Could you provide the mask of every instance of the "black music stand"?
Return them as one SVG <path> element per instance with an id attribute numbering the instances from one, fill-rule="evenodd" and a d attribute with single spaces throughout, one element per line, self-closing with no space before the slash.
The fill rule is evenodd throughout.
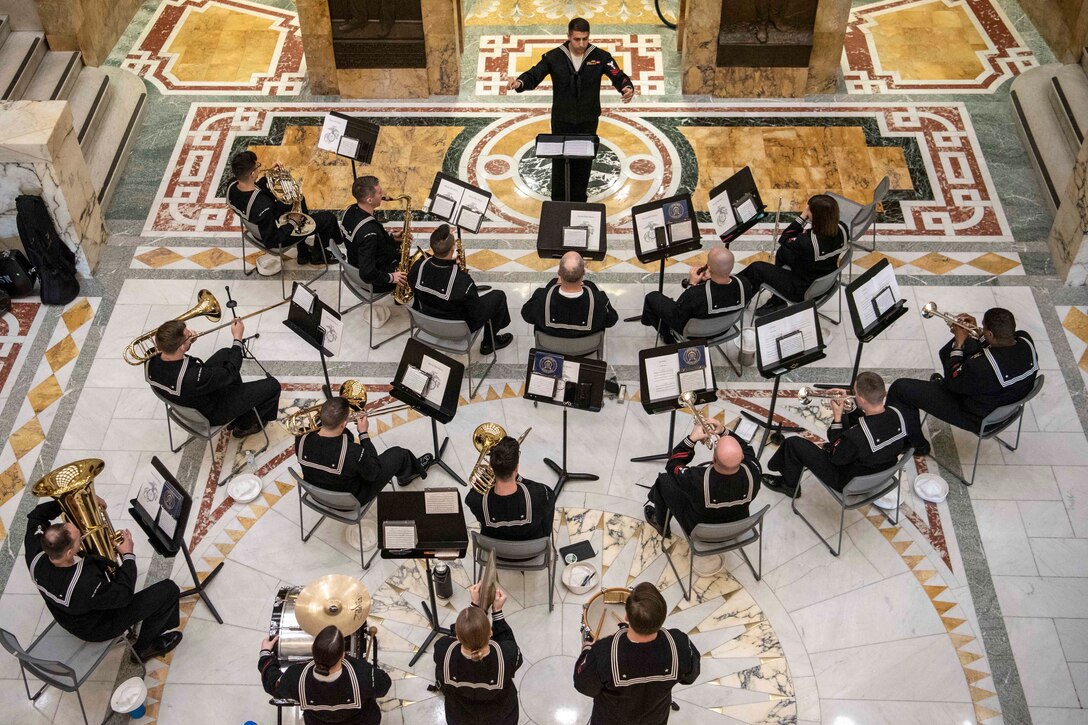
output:
<path id="1" fill-rule="evenodd" d="M 783 432 L 801 432 L 803 428 L 775 422 L 774 415 L 782 375 L 792 370 L 825 358 L 823 337 L 814 300 L 808 300 L 756 318 L 757 364 L 762 377 L 774 379 L 772 398 L 767 418 L 764 420 L 746 411 L 741 411 L 742 415 L 765 429 L 756 456 L 761 455 L 770 435 L 776 444 L 781 442 Z"/>
<path id="2" fill-rule="evenodd" d="M 351 159 L 353 180 L 357 178 L 356 161 L 366 164 L 371 163 L 381 127 L 357 117 L 333 111 L 327 114 L 319 137 L 318 148 Z"/>
<path id="3" fill-rule="evenodd" d="M 288 318 L 282 323 L 298 335 L 302 340 L 318 351 L 325 382 L 323 391 L 326 398 L 332 398 L 332 391 L 326 359 L 338 353 L 343 333 L 343 326 L 340 313 L 322 301 L 312 290 L 295 282 L 289 307 Z"/>
<path id="4" fill-rule="evenodd" d="M 568 480 L 589 481 L 600 480 L 596 474 L 571 472 L 567 468 L 567 411 L 571 408 L 596 412 L 601 410 L 603 403 L 604 384 L 608 364 L 602 360 L 543 351 L 532 348 L 529 353 L 526 372 L 524 397 L 529 400 L 563 406 L 562 465 L 548 458 L 543 461 L 557 476 L 557 482 L 553 490 L 557 499 Z M 576 374 L 571 374 L 575 365 L 577 369 Z"/>
<path id="5" fill-rule="evenodd" d="M 595 159 L 599 151 L 600 141 L 599 136 L 591 134 L 569 134 L 565 135 L 547 134 L 537 134 L 534 152 L 538 158 L 562 159 L 564 164 L 565 197 L 564 201 L 570 201 L 570 160 L 575 159 Z"/>
<path id="6" fill-rule="evenodd" d="M 383 491 L 378 494 L 376 506 L 377 510 L 378 545 L 382 559 L 424 559 L 430 604 L 422 603 L 431 625 L 431 632 L 410 661 L 410 666 L 414 665 L 439 635 L 452 635 L 451 629 L 441 626 L 438 616 L 434 579 L 430 563 L 431 559 L 454 560 L 464 558 L 468 547 L 468 531 L 462 508 L 461 496 L 456 488 L 434 488 L 421 491 Z M 389 537 L 398 536 L 397 541 L 387 541 L 387 533 Z"/>
<path id="7" fill-rule="evenodd" d="M 224 562 L 218 563 L 204 579 L 200 579 L 193 563 L 184 535 L 192 503 L 191 497 L 157 456 L 150 461 L 160 478 L 159 482 L 152 481 L 141 487 L 141 493 L 130 501 L 129 513 L 147 536 L 152 548 L 159 554 L 167 558 L 174 558 L 180 550 L 183 555 L 194 584 L 192 588 L 181 591 L 180 597 L 199 595 L 219 624 L 223 624 L 223 620 L 209 598 L 206 589 L 224 566 Z"/>
<path id="8" fill-rule="evenodd" d="M 557 201 L 544 201 L 542 207 L 537 239 L 537 252 L 541 259 L 562 257 L 568 251 L 578 251 L 584 259 L 603 261 L 607 252 L 606 229 L 606 204 Z"/>
<path id="9" fill-rule="evenodd" d="M 746 166 L 711 190 L 708 199 L 709 214 L 721 241 L 728 246 L 742 234 L 772 215 L 766 209 L 749 167 Z"/>
<path id="10" fill-rule="evenodd" d="M 701 236 L 691 195 L 684 193 L 632 207 L 632 221 L 637 259 L 644 264 L 656 261 L 660 263 L 658 274 L 658 292 L 663 293 L 666 259 L 675 255 L 701 249 Z M 624 319 L 629 322 L 639 320 L 641 315 Z"/>
<path id="11" fill-rule="evenodd" d="M 439 445 L 437 423 L 449 423 L 455 416 L 465 368 L 462 363 L 413 338 L 409 338 L 392 384 L 391 395 L 431 419 L 433 458 L 426 468 L 438 465 L 462 486 L 468 485 L 442 458 L 449 441 L 447 435 Z"/>
<path id="12" fill-rule="evenodd" d="M 491 192 L 482 189 L 443 172 L 437 172 L 423 210 L 435 217 L 448 223 L 456 229 L 457 239 L 463 250 L 462 230 L 474 233 L 478 233 L 482 225 L 493 196 Z M 491 286 L 477 285 L 480 291 L 488 291 Z"/>
<path id="13" fill-rule="evenodd" d="M 887 259 L 882 259 L 866 272 L 855 279 L 846 289 L 847 302 L 852 323 L 858 342 L 858 346 L 850 380 L 851 388 L 859 370 L 864 344 L 870 342 L 907 312 L 906 300 L 900 297 L 900 292 L 893 269 Z"/>
<path id="14" fill-rule="evenodd" d="M 640 397 L 644 410 L 651 415 L 668 411 L 670 415 L 668 446 L 664 453 L 633 457 L 631 462 L 650 462 L 669 459 L 674 444 L 676 413 L 682 407 L 677 398 L 685 389 L 695 393 L 697 405 L 705 405 L 717 399 L 717 389 L 709 348 L 702 339 L 688 342 L 667 345 L 639 351 L 640 383 Z M 683 368 L 686 374 L 702 368 L 704 377 L 703 383 L 697 387 L 691 382 L 696 376 L 685 374 L 682 390 L 680 372 Z M 696 363 L 692 350 L 699 350 L 698 356 L 702 361 L 702 367 Z M 709 384 L 705 379 L 709 375 Z"/>

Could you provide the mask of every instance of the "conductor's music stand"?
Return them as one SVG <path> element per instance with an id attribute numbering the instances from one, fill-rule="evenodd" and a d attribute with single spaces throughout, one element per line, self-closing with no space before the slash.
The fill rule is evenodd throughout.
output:
<path id="1" fill-rule="evenodd" d="M 585 260 L 603 261 L 607 252 L 606 229 L 607 208 L 605 204 L 557 201 L 544 201 L 542 207 L 537 242 L 537 254 L 542 258 L 560 258 L 568 251 L 578 251 Z"/>
<path id="2" fill-rule="evenodd" d="M 650 462 L 669 459 L 674 445 L 676 414 L 682 406 L 678 400 L 681 392 L 690 391 L 696 395 L 696 404 L 705 405 L 717 399 L 717 388 L 710 356 L 710 349 L 702 339 L 676 344 L 671 344 L 639 351 L 640 383 L 640 397 L 644 410 L 652 415 L 668 411 L 670 415 L 668 446 L 664 453 L 632 457 L 631 462 Z M 697 371 L 702 370 L 701 380 Z"/>
<path id="3" fill-rule="evenodd" d="M 326 398 L 332 398 L 332 393 L 326 358 L 338 354 L 343 333 L 343 325 L 340 314 L 333 308 L 321 301 L 317 294 L 308 288 L 295 282 L 289 307 L 288 318 L 282 323 L 294 332 L 305 342 L 318 351 L 325 382 L 323 391 Z"/>
<path id="4" fill-rule="evenodd" d="M 353 173 L 353 180 L 357 179 L 356 161 L 366 164 L 371 163 L 381 127 L 360 118 L 333 111 L 326 115 L 318 142 L 318 148 L 350 159 Z"/>
<path id="5" fill-rule="evenodd" d="M 159 554 L 167 558 L 173 558 L 181 551 L 195 586 L 180 593 L 181 597 L 198 595 L 208 608 L 218 623 L 223 625 L 223 620 L 212 603 L 206 591 L 211 582 L 223 568 L 224 562 L 220 562 L 201 581 L 194 565 L 184 535 L 193 499 L 156 455 L 150 460 L 160 480 L 143 484 L 137 497 L 130 499 L 129 513 L 147 536 L 152 548 Z"/>
<path id="6" fill-rule="evenodd" d="M 431 419 L 433 451 L 433 458 L 426 468 L 438 465 L 462 486 L 468 485 L 442 458 L 449 441 L 447 435 L 439 445 L 437 423 L 449 423 L 456 414 L 460 389 L 465 369 L 464 364 L 413 338 L 409 338 L 392 384 L 391 395 Z"/>
<path id="7" fill-rule="evenodd" d="M 467 554 L 468 534 L 460 494 L 456 488 L 431 488 L 421 491 L 383 491 L 378 494 L 376 506 L 377 510 L 378 544 L 382 559 L 424 559 L 430 604 L 422 602 L 432 630 L 410 661 L 410 666 L 414 665 L 439 635 L 452 635 L 451 629 L 442 627 L 439 621 L 433 573 L 430 563 L 431 559 L 454 560 L 463 558 Z"/>
<path id="8" fill-rule="evenodd" d="M 774 414 L 782 375 L 794 369 L 825 358 L 825 346 L 814 300 L 808 300 L 756 318 L 755 325 L 757 344 L 757 364 L 762 377 L 774 379 L 771 403 L 766 421 L 745 411 L 741 414 L 764 429 L 757 456 L 762 454 L 769 436 L 774 435 L 778 443 L 782 440 L 782 432 L 801 432 L 802 428 L 774 421 Z"/>
<path id="9" fill-rule="evenodd" d="M 595 359 L 549 352 L 532 348 L 529 353 L 526 372 L 524 397 L 529 400 L 563 406 L 562 465 L 546 457 L 543 462 L 557 474 L 557 482 L 553 490 L 557 499 L 568 480 L 589 481 L 600 480 L 596 474 L 571 472 L 567 468 L 567 411 L 571 408 L 596 412 L 602 409 L 607 362 Z"/>
<path id="10" fill-rule="evenodd" d="M 598 135 L 574 134 L 565 135 L 547 134 L 539 134 L 536 138 L 534 153 L 539 158 L 562 159 L 564 166 L 564 193 L 565 197 L 562 201 L 570 201 L 570 160 L 575 159 L 595 159 L 599 150 L 600 140 Z"/>

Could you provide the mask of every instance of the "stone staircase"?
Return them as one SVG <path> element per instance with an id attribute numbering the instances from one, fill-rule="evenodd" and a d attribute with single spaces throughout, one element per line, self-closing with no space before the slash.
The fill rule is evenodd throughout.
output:
<path id="1" fill-rule="evenodd" d="M 1050 64 L 1030 69 L 1018 76 L 1011 85 L 1011 96 L 1019 134 L 1038 176 L 1052 211 L 1056 212 L 1070 180 L 1078 153 L 1088 133 L 1088 48 L 1082 50 L 1081 62 L 1076 64 Z"/>
<path id="2" fill-rule="evenodd" d="M 79 51 L 49 51 L 43 32 L 11 31 L 8 16 L 0 14 L 0 101 L 27 100 L 66 100 L 70 103 L 74 126 L 101 206 L 107 208 L 139 129 L 146 103 L 146 89 L 142 80 L 130 72 L 121 69 L 84 67 Z"/>

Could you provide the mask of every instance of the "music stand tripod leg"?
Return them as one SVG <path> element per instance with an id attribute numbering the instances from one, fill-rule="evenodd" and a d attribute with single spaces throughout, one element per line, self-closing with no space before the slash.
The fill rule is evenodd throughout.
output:
<path id="1" fill-rule="evenodd" d="M 781 376 L 777 375 L 775 379 L 772 394 L 772 398 L 768 413 L 767 419 L 764 420 L 742 409 L 741 414 L 765 430 L 764 431 L 757 453 L 757 457 L 762 455 L 769 438 L 774 445 L 780 445 L 784 440 L 783 432 L 802 432 L 803 428 L 796 426 L 791 426 L 774 422 L 774 416 L 779 390 Z"/>
<path id="2" fill-rule="evenodd" d="M 557 482 L 553 490 L 557 500 L 566 482 L 571 480 L 582 481 L 591 481 L 600 480 L 598 475 L 587 473 L 570 472 L 567 468 L 567 408 L 563 407 L 562 466 L 549 458 L 545 458 L 544 462 L 558 477 Z"/>
<path id="3" fill-rule="evenodd" d="M 438 619 L 436 595 L 433 574 L 429 559 L 425 558 L 426 572 L 430 605 L 423 601 L 423 606 L 431 625 L 431 631 L 423 643 L 410 661 L 410 666 L 414 666 L 436 638 L 441 635 L 452 635 L 451 630 L 441 627 Z"/>
<path id="4" fill-rule="evenodd" d="M 223 620 L 212 603 L 205 590 L 223 567 L 224 562 L 218 563 L 214 569 L 201 581 L 194 565 L 187 545 L 183 544 L 181 548 L 186 563 L 194 583 L 194 587 L 181 592 L 179 596 L 182 598 L 197 594 L 206 605 L 218 623 L 223 625 Z"/>
<path id="5" fill-rule="evenodd" d="M 426 466 L 425 471 L 436 465 L 442 468 L 445 472 L 462 486 L 467 486 L 467 482 L 458 474 L 443 460 L 443 456 L 449 441 L 448 436 L 444 438 L 441 444 L 439 444 L 437 422 L 432 416 L 431 420 L 433 451 L 433 457 L 429 464 Z"/>

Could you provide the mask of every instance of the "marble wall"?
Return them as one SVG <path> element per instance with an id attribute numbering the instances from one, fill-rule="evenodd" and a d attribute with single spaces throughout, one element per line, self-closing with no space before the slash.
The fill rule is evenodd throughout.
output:
<path id="1" fill-rule="evenodd" d="M 1067 285 L 1088 286 L 1088 143 L 1082 144 L 1073 173 L 1063 197 L 1048 239 L 1048 243 L 1055 266 Z"/>
<path id="2" fill-rule="evenodd" d="M 433 95 L 457 95 L 460 82 L 460 63 L 463 46 L 463 24 L 461 0 L 422 0 L 427 63 L 427 69 L 337 69 L 334 60 L 331 23 L 327 0 L 296 0 L 307 64 L 307 74 L 311 92 L 320 95 L 338 95 L 345 98 L 423 98 Z"/>
<path id="3" fill-rule="evenodd" d="M 1060 62 L 1067 63 L 1078 62 L 1081 50 L 1088 42 L 1088 0 L 1018 0 L 1020 4 Z"/>
<path id="4" fill-rule="evenodd" d="M 0 7 L 0 13 L 9 15 L 12 31 L 42 31 L 42 24 L 36 6 L 35 0 L 4 0 Z"/>
<path id="5" fill-rule="evenodd" d="M 0 112 L 0 239 L 13 239 L 18 236 L 14 205 L 16 196 L 25 193 L 41 195 L 45 199 L 59 236 L 75 252 L 79 272 L 87 277 L 94 271 L 107 238 L 103 214 L 75 133 L 69 104 L 65 101 L 17 101 L 4 104 Z"/>
<path id="6" fill-rule="evenodd" d="M 36 0 L 38 10 L 50 49 L 56 50 L 81 50 L 85 66 L 99 66 L 105 60 L 141 5 L 143 0 Z"/>
<path id="7" fill-rule="evenodd" d="M 721 0 L 686 0 L 681 8 L 681 45 L 682 89 L 685 94 L 710 94 L 722 97 L 799 97 L 807 95 L 833 93 L 836 87 L 846 25 L 849 17 L 850 0 L 820 0 L 815 20 L 813 46 L 808 68 L 718 68 L 716 64 L 718 36 L 721 20 Z"/>

